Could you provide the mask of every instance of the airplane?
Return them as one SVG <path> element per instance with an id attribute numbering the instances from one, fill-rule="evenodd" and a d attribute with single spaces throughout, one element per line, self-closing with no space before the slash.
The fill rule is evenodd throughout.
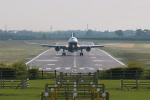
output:
<path id="1" fill-rule="evenodd" d="M 57 51 L 57 52 L 61 50 L 62 49 L 63 50 L 62 55 L 62 56 L 66 56 L 65 50 L 67 50 L 72 53 L 77 52 L 79 50 L 81 50 L 80 56 L 83 56 L 83 49 L 84 49 L 88 52 L 92 51 L 91 50 L 91 48 L 106 47 L 104 46 L 112 45 L 117 45 L 115 44 L 100 45 L 78 45 L 78 39 L 77 38 L 73 36 L 73 32 L 72 35 L 72 36 L 68 41 L 68 45 L 57 45 L 43 44 L 35 43 L 25 42 L 28 44 L 33 44 L 40 45 L 44 47 L 50 47 L 48 48 L 52 47 L 56 49 L 54 50 Z"/>

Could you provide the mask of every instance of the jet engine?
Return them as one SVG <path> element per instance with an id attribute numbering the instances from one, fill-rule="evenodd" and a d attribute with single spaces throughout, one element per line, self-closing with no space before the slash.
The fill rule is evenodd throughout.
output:
<path id="1" fill-rule="evenodd" d="M 87 47 L 86 50 L 88 52 L 92 51 L 91 50 L 91 47 Z"/>
<path id="2" fill-rule="evenodd" d="M 59 45 L 58 47 L 57 45 L 55 48 L 55 51 L 59 51 L 60 49 Z"/>

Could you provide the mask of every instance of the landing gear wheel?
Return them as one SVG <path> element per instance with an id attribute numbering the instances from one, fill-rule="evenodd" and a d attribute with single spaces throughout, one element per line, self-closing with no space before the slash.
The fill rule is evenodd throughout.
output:
<path id="1" fill-rule="evenodd" d="M 83 56 L 83 53 L 80 53 L 80 56 Z"/>
<path id="2" fill-rule="evenodd" d="M 66 56 L 66 53 L 62 53 L 62 56 Z"/>

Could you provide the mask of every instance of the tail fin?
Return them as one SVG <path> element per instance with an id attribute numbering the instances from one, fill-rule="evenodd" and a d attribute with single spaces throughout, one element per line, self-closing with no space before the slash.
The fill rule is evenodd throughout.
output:
<path id="1" fill-rule="evenodd" d="M 72 33 L 72 37 L 75 37 L 73 35 L 73 31 Z"/>

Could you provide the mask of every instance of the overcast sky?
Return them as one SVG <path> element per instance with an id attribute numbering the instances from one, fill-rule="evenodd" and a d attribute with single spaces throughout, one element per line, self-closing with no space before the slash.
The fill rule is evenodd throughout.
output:
<path id="1" fill-rule="evenodd" d="M 22 29 L 37 31 L 49 31 L 51 25 L 53 26 L 53 30 L 85 30 L 88 23 L 89 29 L 96 30 L 94 29 L 103 31 L 108 30 L 114 30 L 123 29 L 121 30 L 131 29 L 135 30 L 137 28 L 146 29 L 150 29 L 150 0 L 0 0 L 0 29 L 4 30 L 6 24 L 8 30 L 24 30 Z"/>

